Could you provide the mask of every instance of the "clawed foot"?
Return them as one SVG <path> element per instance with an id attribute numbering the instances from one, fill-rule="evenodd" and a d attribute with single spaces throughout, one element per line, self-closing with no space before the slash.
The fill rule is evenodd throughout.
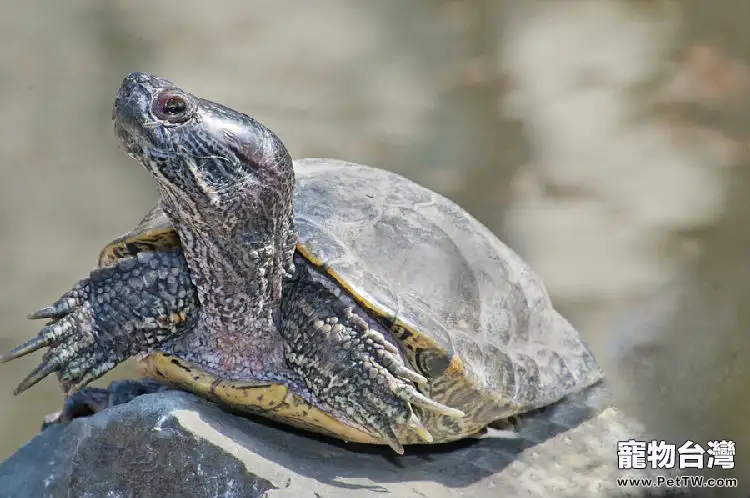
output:
<path id="1" fill-rule="evenodd" d="M 361 410 L 360 415 L 371 428 L 376 430 L 395 452 L 403 454 L 403 447 L 399 441 L 399 435 L 406 430 L 413 430 L 425 443 L 431 443 L 433 438 L 412 409 L 413 405 L 451 417 L 464 417 L 463 412 L 434 401 L 421 393 L 414 385 L 427 384 L 427 379 L 404 364 L 397 348 L 387 341 L 381 333 L 369 329 L 362 337 L 364 347 L 361 353 L 364 383 L 360 386 L 364 389 L 358 393 L 359 403 L 356 398 L 349 400 Z"/>
<path id="2" fill-rule="evenodd" d="M 349 309 L 340 321 L 336 318 L 313 321 L 313 333 L 304 340 L 291 341 L 288 357 L 293 361 L 317 398 L 330 406 L 336 416 L 350 420 L 379 438 L 399 454 L 403 454 L 402 436 L 412 430 L 423 442 L 432 442 L 433 438 L 413 410 L 413 405 L 451 417 L 462 417 L 465 413 L 430 399 L 419 391 L 416 386 L 429 381 L 405 364 L 397 347 L 392 344 L 379 332 L 368 327 L 367 323 Z"/>
<path id="3" fill-rule="evenodd" d="M 42 431 L 52 425 L 68 423 L 74 419 L 93 415 L 107 408 L 126 403 L 141 395 L 168 390 L 168 387 L 149 379 L 145 379 L 138 381 L 130 380 L 116 381 L 111 384 L 106 389 L 89 387 L 76 392 L 66 398 L 61 411 L 46 416 L 42 426 Z"/>
<path id="4" fill-rule="evenodd" d="M 100 331 L 93 310 L 94 303 L 89 299 L 94 294 L 92 280 L 88 278 L 81 281 L 52 305 L 41 309 L 29 316 L 33 319 L 47 318 L 52 320 L 37 336 L 0 357 L 0 362 L 6 362 L 26 355 L 44 347 L 50 347 L 45 353 L 41 362 L 14 390 L 14 394 L 19 394 L 33 386 L 51 373 L 57 372 L 61 383 L 67 393 L 82 387 L 114 366 L 107 363 L 102 363 L 96 349 Z"/>
<path id="5" fill-rule="evenodd" d="M 6 362 L 43 348 L 48 347 L 39 366 L 21 382 L 13 393 L 18 394 L 28 389 L 55 371 L 63 388 L 68 393 L 75 392 L 100 377 L 130 356 L 152 349 L 168 338 L 188 327 L 197 311 L 196 299 L 181 257 L 174 253 L 140 253 L 135 257 L 119 261 L 115 266 L 98 269 L 91 273 L 90 277 L 82 280 L 53 304 L 32 314 L 31 319 L 52 319 L 37 336 L 0 357 L 0 362 Z"/>

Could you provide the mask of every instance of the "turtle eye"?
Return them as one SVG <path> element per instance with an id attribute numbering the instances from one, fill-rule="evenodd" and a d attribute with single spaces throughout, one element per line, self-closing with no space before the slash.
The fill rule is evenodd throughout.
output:
<path id="1" fill-rule="evenodd" d="M 153 105 L 153 112 L 156 117 L 173 123 L 181 123 L 187 121 L 191 116 L 191 106 L 186 97 L 180 94 L 169 92 L 164 92 L 156 99 Z"/>

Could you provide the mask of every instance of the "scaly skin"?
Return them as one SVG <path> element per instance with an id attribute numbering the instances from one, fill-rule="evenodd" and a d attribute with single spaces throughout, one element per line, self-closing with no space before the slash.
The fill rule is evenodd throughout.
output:
<path id="1" fill-rule="evenodd" d="M 432 437 L 412 410 L 411 403 L 450 416 L 459 413 L 431 400 L 420 393 L 409 381 L 420 384 L 428 383 L 425 378 L 404 365 L 398 347 L 384 327 L 361 311 L 353 300 L 336 294 L 336 288 L 329 278 L 298 256 L 296 266 L 298 270 L 292 283 L 284 286 L 284 294 L 281 332 L 286 339 L 285 352 L 291 366 L 300 377 L 306 379 L 311 390 L 321 399 L 325 400 L 334 411 L 360 427 L 374 427 L 401 451 L 399 440 L 408 440 L 408 431 L 397 432 L 400 427 L 414 431 L 426 442 L 432 442 Z M 365 396 L 351 396 L 352 385 L 364 390 Z M 357 382 L 359 376 L 375 382 Z"/>
<path id="2" fill-rule="evenodd" d="M 99 314 L 90 308 L 100 304 L 98 296 L 110 296 L 109 287 L 98 288 L 96 302 L 89 302 L 91 284 L 84 281 L 85 294 L 73 294 L 40 315 L 60 319 L 35 340 L 3 357 L 6 361 L 43 346 L 52 346 L 40 367 L 19 387 L 21 391 L 56 370 L 68 389 L 74 389 L 96 378 L 129 356 L 158 349 L 177 356 L 224 380 L 283 384 L 335 418 L 349 423 L 403 452 L 398 435 L 412 430 L 431 440 L 412 410 L 413 403 L 449 416 L 463 416 L 462 412 L 429 400 L 414 387 L 426 379 L 406 365 L 402 354 L 386 337 L 385 331 L 374 328 L 338 299 L 328 283 L 309 284 L 310 263 L 297 270 L 294 259 L 296 238 L 292 200 L 294 177 L 291 157 L 276 135 L 254 119 L 220 105 L 188 94 L 165 80 L 145 73 L 132 73 L 123 82 L 114 105 L 115 130 L 125 149 L 153 175 L 160 193 L 160 204 L 179 236 L 190 280 L 200 305 L 189 327 L 150 321 L 128 333 L 142 305 L 134 300 L 113 320 L 106 308 Z M 167 307 L 177 311 L 182 322 L 188 318 L 179 303 L 169 302 Z M 160 305 L 158 292 L 146 297 L 146 307 Z M 171 316 L 165 308 L 155 309 L 145 317 Z M 189 284 L 182 282 L 175 291 L 184 293 Z"/>
<path id="3" fill-rule="evenodd" d="M 115 383 L 106 390 L 97 388 L 79 390 L 125 359 L 137 353 L 148 352 L 158 346 L 160 350 L 171 352 L 180 349 L 179 337 L 196 337 L 184 334 L 194 329 L 199 311 L 197 293 L 188 276 L 187 266 L 180 252 L 139 253 L 136 257 L 119 260 L 111 267 L 96 270 L 53 304 L 34 313 L 33 318 L 54 318 L 58 321 L 43 329 L 38 337 L 13 350 L 2 359 L 9 360 L 46 346 L 50 348 L 39 367 L 20 385 L 16 392 L 26 390 L 52 371 L 56 371 L 63 386 L 71 395 L 64 403 L 63 410 L 47 422 L 66 422 L 80 416 L 93 414 L 109 406 L 126 402 L 141 394 L 158 391 L 164 387 L 150 381 Z M 431 437 L 411 410 L 411 402 L 449 415 L 453 413 L 422 395 L 401 377 L 417 382 L 426 381 L 392 359 L 399 352 L 394 343 L 387 341 L 388 331 L 361 312 L 357 313 L 353 301 L 345 302 L 334 294 L 333 283 L 298 255 L 295 278 L 285 283 L 283 293 L 286 310 L 281 330 L 287 339 L 285 353 L 291 369 L 286 375 L 286 379 L 310 379 L 327 402 L 306 398 L 320 407 L 338 413 L 354 427 L 377 427 L 396 441 L 407 436 L 393 433 L 389 416 L 404 417 L 397 421 L 429 442 Z M 378 358 L 398 375 L 388 384 L 377 384 L 365 387 L 372 390 L 365 400 L 369 405 L 352 407 L 346 391 L 352 366 L 376 378 L 389 379 L 379 364 L 369 361 L 373 357 Z M 391 399 L 381 394 L 385 391 L 400 393 L 400 398 Z M 365 338 L 362 350 L 350 346 Z"/>
<path id="4" fill-rule="evenodd" d="M 189 279 L 185 260 L 179 250 L 163 252 L 147 252 L 121 260 L 114 266 L 95 270 L 52 305 L 36 312 L 30 317 L 54 319 L 36 337 L 0 357 L 0 361 L 5 362 L 32 352 L 43 347 L 48 347 L 41 363 L 15 390 L 16 395 L 23 392 L 51 373 L 56 372 L 64 390 L 69 393 L 76 391 L 105 374 L 119 363 L 136 354 L 152 350 L 170 338 L 191 329 L 197 321 L 198 309 L 197 295 Z"/>

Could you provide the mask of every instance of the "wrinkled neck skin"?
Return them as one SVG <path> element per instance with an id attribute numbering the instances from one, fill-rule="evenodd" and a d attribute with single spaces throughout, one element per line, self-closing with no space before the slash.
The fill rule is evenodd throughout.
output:
<path id="1" fill-rule="evenodd" d="M 161 194 L 162 207 L 172 220 L 178 232 L 194 285 L 197 287 L 201 308 L 201 323 L 217 341 L 216 350 L 223 370 L 232 371 L 234 366 L 247 360 L 249 351 L 258 361 L 250 369 L 260 371 L 273 363 L 283 363 L 283 343 L 278 329 L 283 280 L 293 271 L 292 262 L 296 239 L 291 202 L 286 207 L 278 199 L 278 193 L 243 191 L 225 192 L 220 203 L 204 199 L 198 201 L 181 198 L 179 192 L 162 189 Z"/>

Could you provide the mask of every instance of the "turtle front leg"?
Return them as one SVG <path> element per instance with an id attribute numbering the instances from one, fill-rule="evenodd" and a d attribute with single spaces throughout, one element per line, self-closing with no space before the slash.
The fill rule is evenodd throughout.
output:
<path id="1" fill-rule="evenodd" d="M 196 320 L 198 309 L 197 295 L 190 279 L 184 259 L 178 251 L 140 253 L 135 257 L 119 260 L 115 265 L 95 270 L 52 305 L 33 313 L 30 317 L 52 319 L 37 336 L 0 357 L 0 362 L 6 362 L 43 348 L 48 348 L 39 366 L 19 384 L 14 393 L 18 395 L 55 371 L 66 394 L 71 394 L 97 379 L 126 359 L 136 354 L 150 351 L 166 340 L 191 329 Z M 97 397 L 92 390 L 91 405 L 95 405 Z"/>
<path id="2" fill-rule="evenodd" d="M 406 365 L 397 346 L 387 339 L 388 332 L 375 321 L 358 312 L 355 303 L 331 287 L 332 283 L 312 270 L 302 268 L 297 280 L 286 286 L 283 300 L 281 329 L 285 340 L 285 354 L 288 365 L 305 383 L 318 402 L 328 407 L 334 417 L 366 431 L 390 446 L 399 454 L 403 453 L 402 442 L 406 440 L 408 431 L 412 431 L 425 442 L 432 442 L 432 437 L 412 409 L 412 404 L 452 417 L 463 417 L 461 411 L 436 402 L 422 394 L 415 385 L 427 383 L 427 379 Z"/>

